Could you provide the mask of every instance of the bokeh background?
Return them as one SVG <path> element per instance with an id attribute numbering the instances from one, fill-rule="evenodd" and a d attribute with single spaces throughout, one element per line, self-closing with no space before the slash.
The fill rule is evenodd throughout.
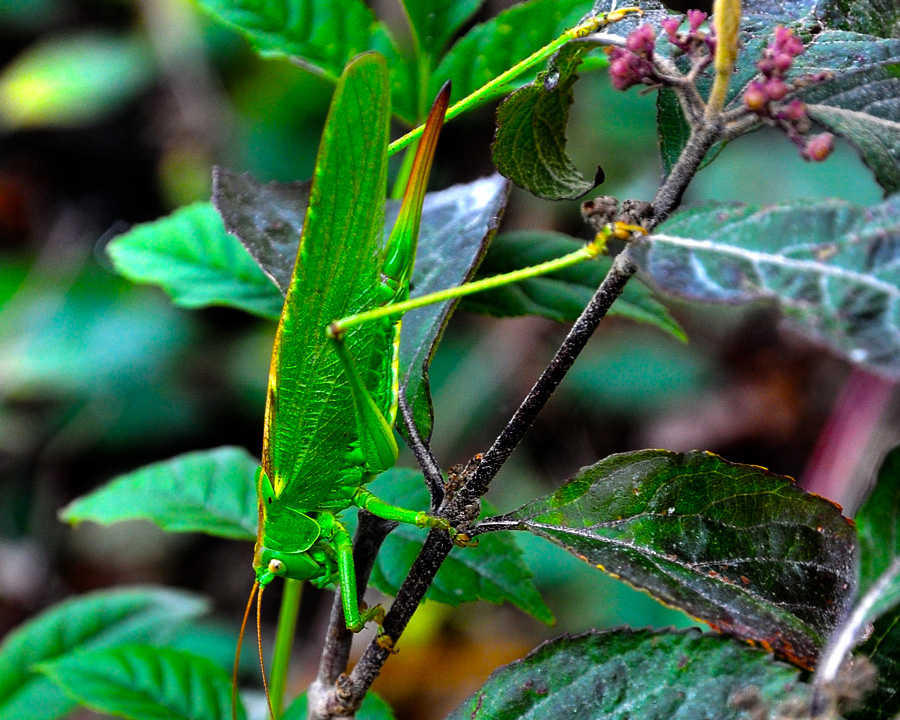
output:
<path id="1" fill-rule="evenodd" d="M 64 526 L 55 515 L 65 503 L 122 472 L 186 451 L 233 443 L 259 453 L 266 377 L 275 326 L 229 309 L 177 310 L 158 289 L 134 286 L 114 275 L 103 248 L 117 234 L 192 201 L 209 199 L 211 167 L 217 163 L 268 181 L 309 178 L 331 86 L 287 62 L 259 60 L 236 35 L 212 23 L 185 0 L 0 0 L 0 635 L 65 597 L 125 583 L 162 583 L 210 595 L 215 614 L 178 641 L 230 664 L 238 620 L 251 583 L 249 544 L 164 534 L 145 522 L 108 528 Z M 730 460 L 764 465 L 844 504 L 852 512 L 883 452 L 899 440 L 897 399 L 891 382 L 852 368 L 783 328 L 771 307 L 703 307 L 671 302 L 669 306 L 691 339 L 685 345 L 652 328 L 608 319 L 498 480 L 489 500 L 507 510 L 556 487 L 579 468 L 611 453 L 648 447 L 711 449 Z M 453 609 L 431 603 L 423 605 L 376 688 L 404 718 L 439 718 L 479 685 L 495 666 L 523 655 L 545 638 L 595 627 L 688 625 L 692 621 L 528 536 L 520 540 L 559 624 L 549 629 L 511 608 L 482 604 Z M 498 320 L 458 313 L 431 369 L 437 413 L 433 448 L 445 468 L 487 447 L 565 335 L 566 328 L 540 319 Z M 827 163 L 811 166 L 777 133 L 759 132 L 732 143 L 693 183 L 687 201 L 738 200 L 754 203 L 833 196 L 868 205 L 882 193 L 851 148 L 841 143 Z M 569 133 L 571 154 L 585 172 L 601 163 L 607 176 L 602 193 L 650 200 L 660 180 L 653 94 L 614 92 L 600 71 L 579 82 Z M 443 134 L 431 187 L 438 188 L 491 173 L 492 107 L 450 122 Z M 515 189 L 502 229 L 552 229 L 587 238 L 576 202 L 548 203 Z M 298 690 L 311 678 L 332 594 L 310 590 L 305 593 L 294 680 Z M 509 3 L 486 2 L 479 19 L 490 17 Z M 276 591 L 267 594 L 269 625 L 277 611 Z M 383 1 L 377 11 L 397 19 L 396 6 Z"/>

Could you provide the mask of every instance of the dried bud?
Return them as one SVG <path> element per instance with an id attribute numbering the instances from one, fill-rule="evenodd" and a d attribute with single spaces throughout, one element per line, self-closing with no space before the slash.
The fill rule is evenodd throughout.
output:
<path id="1" fill-rule="evenodd" d="M 805 148 L 802 153 L 803 158 L 815 162 L 825 160 L 832 152 L 834 148 L 834 136 L 830 133 L 826 132 L 812 137 L 807 140 Z"/>

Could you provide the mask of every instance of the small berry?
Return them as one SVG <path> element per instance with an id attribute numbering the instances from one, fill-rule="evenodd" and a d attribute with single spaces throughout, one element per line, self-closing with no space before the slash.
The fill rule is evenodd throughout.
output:
<path id="1" fill-rule="evenodd" d="M 793 34 L 793 30 L 779 25 L 775 30 L 775 36 L 773 46 L 777 49 L 792 56 L 796 56 L 800 54 L 804 51 L 804 47 L 801 41 Z"/>

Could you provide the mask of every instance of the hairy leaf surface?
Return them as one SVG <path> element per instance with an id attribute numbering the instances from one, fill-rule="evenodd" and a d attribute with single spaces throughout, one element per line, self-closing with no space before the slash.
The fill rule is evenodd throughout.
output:
<path id="1" fill-rule="evenodd" d="M 733 464 L 711 454 L 698 452 L 679 454 L 658 449 L 615 455 L 583 470 L 553 495 L 541 498 L 490 523 L 490 527 L 526 530 L 554 542 L 585 561 L 641 589 L 717 629 L 757 643 L 802 666 L 811 667 L 824 640 L 837 623 L 852 594 L 855 577 L 855 533 L 836 505 L 801 490 L 789 479 L 755 466 Z"/>
<path id="2" fill-rule="evenodd" d="M 848 360 L 900 377 L 900 195 L 878 205 L 865 207 L 835 200 L 756 206 L 733 204 L 708 204 L 679 213 L 634 247 L 634 257 L 653 285 L 662 291 L 693 300 L 723 303 L 743 303 L 764 299 L 776 302 L 796 330 L 816 341 L 827 344 Z"/>
<path id="3" fill-rule="evenodd" d="M 695 631 L 661 632 L 646 629 L 593 632 L 573 637 L 565 636 L 541 645 L 524 658 L 495 671 L 481 689 L 449 716 L 447 720 L 536 720 L 540 718 L 590 718 L 594 720 L 688 720 L 738 720 L 749 716 L 735 705 L 737 696 L 752 688 L 764 704 L 778 704 L 790 697 L 805 698 L 805 689 L 798 683 L 798 670 L 773 661 L 767 653 L 741 646 L 732 640 Z"/>

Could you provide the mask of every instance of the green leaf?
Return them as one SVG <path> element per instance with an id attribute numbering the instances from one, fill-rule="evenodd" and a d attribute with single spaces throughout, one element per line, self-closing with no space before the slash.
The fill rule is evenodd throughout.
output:
<path id="1" fill-rule="evenodd" d="M 734 704 L 735 696 L 753 694 L 764 707 L 779 704 L 789 698 L 806 699 L 807 691 L 798 681 L 798 670 L 773 661 L 767 653 L 742 646 L 731 640 L 690 630 L 682 632 L 658 632 L 646 629 L 593 632 L 573 637 L 565 636 L 542 645 L 523 658 L 495 671 L 480 690 L 448 716 L 447 720 L 514 720 L 530 718 L 589 718 L 593 720 L 646 720 L 697 719 L 738 720 L 749 716 Z"/>
<path id="2" fill-rule="evenodd" d="M 603 280 L 611 265 L 611 258 L 600 258 L 594 261 L 588 261 L 561 271 L 473 295 L 463 299 L 463 309 L 501 317 L 527 315 L 537 315 L 561 322 L 570 322 L 577 318 Z M 492 243 L 475 279 L 503 273 L 530 266 L 562 256 L 577 249 L 584 243 L 564 234 L 545 231 L 514 231 L 498 235 Z M 610 309 L 610 315 L 624 317 L 654 326 L 682 341 L 686 340 L 686 334 L 665 308 L 654 299 L 650 290 L 641 281 L 632 281 L 627 285 L 623 294 Z"/>
<path id="3" fill-rule="evenodd" d="M 492 149 L 492 159 L 501 173 L 537 196 L 552 200 L 573 199 L 581 196 L 603 181 L 603 171 L 598 167 L 596 175 L 592 180 L 586 180 L 578 171 L 565 151 L 566 133 L 570 106 L 574 98 L 573 87 L 578 78 L 577 71 L 584 53 L 593 46 L 583 43 L 569 43 L 560 50 L 548 71 L 540 73 L 533 83 L 517 91 L 501 104 L 497 111 L 497 129 Z"/>
<path id="4" fill-rule="evenodd" d="M 860 566 L 859 595 L 865 593 L 896 558 L 900 557 L 900 446 L 890 451 L 883 460 L 877 476 L 875 487 L 855 517 L 858 531 L 860 550 Z"/>
<path id="5" fill-rule="evenodd" d="M 544 623 L 553 624 L 554 617 L 531 581 L 532 574 L 523 562 L 521 553 L 513 538 L 507 535 L 492 534 L 479 537 L 479 546 L 472 548 L 455 548 L 439 570 L 425 598 L 458 607 L 463 602 L 483 600 L 498 604 L 507 601 Z M 423 543 L 426 532 L 413 526 L 401 524 L 388 536 L 373 568 L 370 584 L 386 594 L 396 595 Z M 420 472 L 403 468 L 394 468 L 378 476 L 368 487 L 377 496 L 393 504 L 409 508 L 428 508 L 430 499 Z M 353 528 L 356 522 L 352 520 L 348 524 Z"/>
<path id="6" fill-rule="evenodd" d="M 365 695 L 361 707 L 355 713 L 356 720 L 394 720 L 395 716 L 389 705 L 377 695 L 370 691 Z M 308 699 L 307 693 L 303 693 L 294 700 L 281 716 L 281 720 L 303 720 L 307 719 Z"/>
<path id="7" fill-rule="evenodd" d="M 366 5 L 360 0 L 198 0 L 200 6 L 218 20 L 245 36 L 259 53 L 265 56 L 281 57 L 290 56 L 300 60 L 302 66 L 336 81 L 349 61 L 359 53 L 378 47 L 384 32 Z"/>
<path id="8" fill-rule="evenodd" d="M 798 72 L 836 71 L 836 77 L 831 81 L 814 86 L 800 95 L 808 107 L 810 117 L 853 144 L 887 194 L 900 190 L 900 40 L 881 40 L 868 35 L 843 32 L 824 32 L 816 36 L 803 55 L 799 56 L 795 64 Z"/>
<path id="9" fill-rule="evenodd" d="M 231 680 L 225 672 L 208 659 L 182 651 L 141 645 L 125 645 L 71 654 L 56 662 L 41 665 L 40 670 L 69 695 L 85 706 L 97 712 L 133 720 L 220 720 L 231 715 Z M 240 702 L 237 708 L 239 718 L 247 717 Z"/>
<path id="10" fill-rule="evenodd" d="M 403 5 L 412 28 L 416 35 L 421 54 L 426 55 L 431 61 L 427 65 L 433 68 L 450 38 L 478 11 L 484 0 L 432 0 L 426 3 L 419 0 L 403 0 Z"/>
<path id="11" fill-rule="evenodd" d="M 99 489 L 73 501 L 59 512 L 60 519 L 73 524 L 88 521 L 105 524 L 138 519 L 150 520 L 167 532 L 202 532 L 213 536 L 249 540 L 255 539 L 258 525 L 256 488 L 253 478 L 259 463 L 242 448 L 225 446 L 211 450 L 187 453 L 162 462 L 155 463 L 118 477 Z"/>
<path id="12" fill-rule="evenodd" d="M 50 720 L 66 715 L 76 704 L 45 677 L 37 674 L 34 666 L 66 657 L 77 650 L 94 650 L 131 642 L 161 642 L 175 634 L 182 623 L 207 611 L 207 602 L 187 593 L 147 587 L 98 592 L 69 600 L 53 607 L 7 635 L 0 647 L 0 719 L 5 720 Z"/>
<path id="13" fill-rule="evenodd" d="M 893 611 L 877 619 L 866 642 L 857 648 L 856 652 L 870 658 L 875 665 L 878 675 L 875 687 L 865 698 L 862 706 L 847 714 L 848 720 L 894 720 L 900 712 L 900 608 L 895 607 Z M 870 690 L 864 686 L 862 690 Z"/>
<path id="14" fill-rule="evenodd" d="M 75 126 L 98 121 L 120 109 L 148 86 L 156 74 L 152 53 L 143 40 L 98 33 L 83 33 L 43 41 L 30 47 L 5 67 L 0 75 L 0 128 Z"/>
<path id="15" fill-rule="evenodd" d="M 278 317 L 282 303 L 277 293 L 272 292 L 271 284 L 233 236 L 227 233 L 222 221 L 210 203 L 196 203 L 177 210 L 171 215 L 156 221 L 139 225 L 110 243 L 108 251 L 117 271 L 134 282 L 160 285 L 177 305 L 190 308 L 218 305 L 232 306 L 266 317 Z"/>
<path id="16" fill-rule="evenodd" d="M 473 27 L 451 47 L 431 76 L 430 95 L 434 96 L 445 80 L 451 80 L 453 91 L 451 100 L 455 102 L 467 96 L 543 47 L 579 23 L 584 16 L 593 11 L 604 12 L 610 9 L 611 2 L 592 3 L 588 0 L 531 0 L 516 5 L 500 13 L 486 22 Z M 631 18 L 607 29 L 623 35 L 636 26 L 637 20 Z M 646 15 L 660 7 L 658 2 L 649 0 L 641 3 Z M 518 87 L 534 77 L 534 71 L 529 71 L 516 80 L 511 87 Z M 494 98 L 507 92 L 510 88 L 499 89 Z M 489 102 L 493 97 L 485 96 L 480 103 Z"/>
<path id="17" fill-rule="evenodd" d="M 679 454 L 658 449 L 614 455 L 580 472 L 553 495 L 541 498 L 489 523 L 492 529 L 521 529 L 545 538 L 588 562 L 717 629 L 760 644 L 804 667 L 812 667 L 821 645 L 837 623 L 853 592 L 855 533 L 836 506 L 795 486 L 792 481 L 755 466 L 734 464 L 712 454 L 697 452 Z"/>
<path id="18" fill-rule="evenodd" d="M 896 29 L 900 19 L 900 8 L 894 0 L 820 0 L 817 4 L 816 13 L 827 27 L 832 29 L 862 32 L 881 37 L 889 37 L 897 34 Z"/>
<path id="19" fill-rule="evenodd" d="M 900 376 L 900 263 L 896 262 L 900 240 L 900 194 L 876 206 L 864 207 L 836 200 L 760 206 L 709 204 L 678 213 L 633 247 L 633 257 L 659 291 L 693 300 L 735 304 L 767 299 L 776 301 L 795 329 L 815 341 L 825 343 L 852 362 L 871 367 L 881 372 Z"/>
<path id="20" fill-rule="evenodd" d="M 659 143 L 664 177 L 668 176 L 680 156 L 690 137 L 691 129 L 674 91 L 667 87 L 661 87 L 657 96 L 657 122 L 659 130 Z"/>

